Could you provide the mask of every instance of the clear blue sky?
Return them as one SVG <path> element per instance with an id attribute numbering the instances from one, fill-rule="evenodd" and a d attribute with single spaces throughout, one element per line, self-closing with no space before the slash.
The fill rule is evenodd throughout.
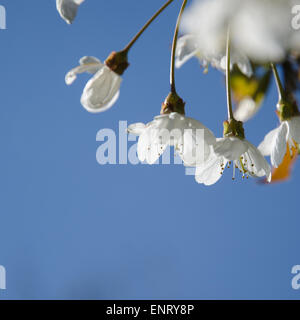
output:
<path id="1" fill-rule="evenodd" d="M 5 265 L 7 272 L 7 291 L 0 291 L 0 299 L 70 299 L 165 299 L 245 299 L 300 298 L 300 292 L 291 288 L 291 267 L 300 263 L 299 162 L 295 167 L 292 181 L 280 185 L 262 186 L 252 180 L 231 182 L 231 169 L 219 183 L 209 188 L 197 184 L 192 176 L 185 176 L 183 167 L 177 165 L 161 166 L 132 165 L 100 166 L 96 161 L 96 133 L 103 128 L 118 129 L 118 120 L 126 120 L 130 123 L 150 120 L 159 113 L 161 104 L 168 92 L 170 44 L 179 4 L 177 0 L 147 32 L 130 53 L 131 66 L 125 74 L 120 98 L 115 106 L 108 112 L 96 115 L 90 114 L 81 107 L 79 99 L 88 75 L 82 76 L 69 88 L 64 83 L 64 75 L 83 55 L 94 55 L 104 60 L 110 51 L 120 49 L 157 8 L 162 4 L 163 0 L 141 1 L 113 1 L 87 0 L 81 7 L 74 25 L 68 26 L 59 16 L 55 7 L 55 0 L 1 1 L 7 10 L 7 30 L 0 32 L 0 126 L 1 138 L 0 177 L 0 265 Z M 197 61 L 192 61 L 176 73 L 179 94 L 186 100 L 186 114 L 198 119 L 220 136 L 222 132 L 222 122 L 226 116 L 225 91 L 222 74 L 211 69 L 208 75 L 203 75 Z M 275 113 L 276 93 L 274 87 L 261 112 L 246 125 L 247 138 L 257 145 L 266 133 L 278 124 Z"/>

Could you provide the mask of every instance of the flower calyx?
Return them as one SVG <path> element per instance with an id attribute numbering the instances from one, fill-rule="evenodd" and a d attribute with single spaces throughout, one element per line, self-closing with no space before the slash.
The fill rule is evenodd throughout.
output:
<path id="1" fill-rule="evenodd" d="M 119 75 L 122 75 L 129 66 L 130 65 L 128 61 L 128 55 L 127 51 L 123 51 L 117 52 L 113 51 L 108 57 L 105 61 L 105 64 L 113 71 Z"/>
<path id="2" fill-rule="evenodd" d="M 299 111 L 297 105 L 298 104 L 294 101 L 295 102 L 290 102 L 286 100 L 280 100 L 277 105 L 277 111 L 279 118 L 281 122 L 283 121 L 290 120 L 292 117 L 297 116 L 299 115 Z"/>
<path id="3" fill-rule="evenodd" d="M 223 133 L 224 137 L 231 137 L 229 136 L 236 137 L 241 139 L 245 139 L 245 132 L 243 126 L 243 122 L 235 120 L 236 119 L 232 119 L 230 120 L 224 121 L 223 125 L 224 129 Z"/>
<path id="4" fill-rule="evenodd" d="M 185 115 L 185 102 L 178 96 L 176 92 L 170 92 L 168 96 L 166 98 L 162 105 L 161 112 L 162 115 L 167 114 L 169 114 L 175 112 L 180 114 Z"/>

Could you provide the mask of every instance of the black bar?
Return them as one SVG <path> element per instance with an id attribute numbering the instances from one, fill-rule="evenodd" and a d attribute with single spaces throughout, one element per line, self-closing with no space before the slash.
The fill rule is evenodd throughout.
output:
<path id="1" fill-rule="evenodd" d="M 298 314 L 300 305 L 298 300 L 271 300 L 267 301 L 261 300 L 252 300 L 247 301 L 239 300 L 235 301 L 215 300 L 148 300 L 101 300 L 97 301 L 79 300 L 66 301 L 60 300 L 50 300 L 46 301 L 38 300 L 23 301 L 2 300 L 0 303 L 0 310 L 8 309 L 10 316 L 16 311 L 26 314 L 32 314 L 32 311 L 41 310 L 40 315 L 54 316 L 56 317 L 61 314 L 61 309 L 65 309 L 68 314 L 73 314 L 77 315 L 82 314 L 89 318 L 87 315 L 94 314 L 93 319 L 159 319 L 208 319 L 217 316 L 222 320 L 225 316 L 239 315 L 241 320 L 247 317 L 256 317 L 264 314 L 268 317 L 273 314 L 278 316 L 280 313 L 285 315 L 292 311 Z"/>

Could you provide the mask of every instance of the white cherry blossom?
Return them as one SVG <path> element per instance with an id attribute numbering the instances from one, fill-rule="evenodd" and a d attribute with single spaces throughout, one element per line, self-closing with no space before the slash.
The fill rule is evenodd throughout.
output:
<path id="1" fill-rule="evenodd" d="M 94 57 L 84 57 L 80 59 L 80 65 L 67 73 L 65 80 L 67 85 L 69 85 L 73 83 L 77 77 L 77 75 L 86 72 L 94 75 L 87 83 L 85 87 L 81 98 L 81 102 L 84 108 L 88 111 L 92 113 L 96 113 L 105 111 L 113 106 L 119 96 L 119 92 L 122 79 L 118 74 L 113 71 L 99 60 Z"/>
<path id="2" fill-rule="evenodd" d="M 266 135 L 263 141 L 258 148 L 264 156 L 270 156 L 272 165 L 277 168 L 282 162 L 285 155 L 287 151 L 287 145 L 289 148 L 292 155 L 292 148 L 295 147 L 297 148 L 300 143 L 300 116 L 293 116 L 290 120 L 282 121 L 278 128 L 271 131 Z"/>
<path id="3" fill-rule="evenodd" d="M 225 73 L 226 67 L 226 55 L 225 51 L 221 53 L 217 53 L 213 54 L 205 53 L 205 50 L 201 51 L 197 43 L 197 38 L 192 35 L 184 35 L 178 39 L 178 42 L 176 52 L 176 67 L 179 68 L 186 62 L 190 59 L 194 57 L 198 58 L 201 64 L 206 70 L 209 64 L 213 67 Z M 246 76 L 251 77 L 253 73 L 252 67 L 250 61 L 245 55 L 240 52 L 234 50 L 231 54 L 231 70 L 233 67 L 233 65 L 237 65 L 241 72 L 245 74 Z"/>
<path id="4" fill-rule="evenodd" d="M 233 166 L 233 181 L 235 178 L 236 170 L 238 170 L 242 173 L 243 177 L 253 176 L 254 177 L 261 177 L 266 176 L 269 183 L 271 180 L 271 168 L 259 150 L 247 140 L 235 137 L 226 137 L 218 139 L 215 145 L 212 146 L 213 150 L 207 162 L 200 166 L 197 166 L 196 171 L 195 178 L 198 183 L 209 185 L 215 184 L 221 177 L 226 167 L 230 167 L 231 163 Z"/>
<path id="5" fill-rule="evenodd" d="M 76 17 L 79 5 L 85 1 L 83 0 L 56 0 L 56 3 L 57 9 L 61 17 L 69 24 L 71 24 L 75 18 Z"/>
<path id="6" fill-rule="evenodd" d="M 153 121 L 147 124 L 139 123 L 133 124 L 128 127 L 128 132 L 139 136 L 137 151 L 139 159 L 142 162 L 146 161 L 149 164 L 154 164 L 166 149 L 168 145 L 173 146 L 178 152 L 185 164 L 189 166 L 194 166 L 207 160 L 209 157 L 211 150 L 210 146 L 215 143 L 215 138 L 212 132 L 201 123 L 194 119 L 186 117 L 176 112 L 171 112 L 173 113 L 156 116 Z"/>
<path id="7" fill-rule="evenodd" d="M 186 10 L 183 20 L 183 29 L 186 33 L 190 33 L 197 36 L 197 42 L 199 50 L 212 54 L 216 52 L 224 52 L 226 44 L 226 34 L 229 27 L 232 47 L 243 52 L 246 56 L 255 61 L 262 62 L 278 62 L 283 60 L 288 52 L 292 50 L 299 52 L 300 46 L 300 35 L 297 30 L 293 30 L 291 22 L 293 17 L 292 13 L 292 9 L 297 2 L 296 0 L 207 0 L 193 2 L 190 8 Z"/>

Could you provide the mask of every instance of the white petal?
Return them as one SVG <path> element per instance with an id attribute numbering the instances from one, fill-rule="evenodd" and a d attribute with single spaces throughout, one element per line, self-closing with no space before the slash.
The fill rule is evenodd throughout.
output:
<path id="1" fill-rule="evenodd" d="M 279 128 L 279 127 L 271 131 L 266 135 L 264 139 L 258 147 L 259 151 L 261 152 L 263 156 L 269 156 L 271 155 L 273 146 L 275 142 L 274 142 L 278 132 Z"/>
<path id="2" fill-rule="evenodd" d="M 179 151 L 179 153 L 186 165 L 196 165 L 196 163 L 203 163 L 203 160 L 199 160 L 193 156 L 198 155 L 197 148 L 200 152 L 199 158 L 204 157 L 205 161 L 209 156 L 211 150 L 209 146 L 215 143 L 216 140 L 212 132 L 201 123 L 194 119 L 185 117 L 185 116 L 175 112 L 171 113 L 171 114 L 156 116 L 153 121 L 149 123 L 145 126 L 144 124 L 136 124 L 128 128 L 128 131 L 140 135 L 138 146 L 138 153 L 140 161 L 146 161 L 150 164 L 154 163 L 164 151 L 167 145 L 174 146 L 176 151 Z M 184 143 L 188 140 L 186 144 Z"/>
<path id="3" fill-rule="evenodd" d="M 252 118 L 257 112 L 259 109 L 259 105 L 257 105 L 255 101 L 250 97 L 245 97 L 247 98 L 242 99 L 238 105 L 234 113 L 234 118 L 239 121 L 245 122 Z"/>
<path id="4" fill-rule="evenodd" d="M 288 121 L 288 126 L 289 130 L 288 134 L 296 143 L 300 144 L 300 116 L 296 116 L 292 118 Z"/>
<path id="5" fill-rule="evenodd" d="M 227 138 L 222 138 L 217 140 L 216 144 L 213 147 L 214 151 L 218 156 L 222 156 L 228 160 L 231 161 L 239 159 L 241 155 L 247 151 L 248 147 L 248 146 L 245 142 L 245 141 L 238 138 L 232 137 L 225 137 Z"/>
<path id="6" fill-rule="evenodd" d="M 234 52 L 233 60 L 232 63 L 237 65 L 241 72 L 250 78 L 253 74 L 253 70 L 250 61 L 247 56 L 241 53 Z"/>
<path id="7" fill-rule="evenodd" d="M 211 131 L 200 122 L 194 119 L 186 117 L 181 117 L 181 120 L 176 123 L 178 127 L 182 129 L 181 136 L 176 138 L 178 143 L 176 147 L 185 165 L 190 166 L 195 166 L 201 164 L 208 159 L 211 151 L 211 147 L 216 141 L 216 139 Z"/>
<path id="8" fill-rule="evenodd" d="M 190 7 L 186 9 L 182 21 L 182 27 L 185 32 L 197 35 L 198 45 L 201 53 L 209 53 L 213 55 L 217 52 L 221 52 L 225 49 L 225 44 L 228 21 L 234 11 L 233 2 L 237 1 L 228 0 L 224 1 L 207 0 L 205 1 L 193 1 Z"/>
<path id="9" fill-rule="evenodd" d="M 96 64 L 100 64 L 102 65 L 101 61 L 97 58 L 92 56 L 86 56 L 82 57 L 79 61 L 80 65 L 85 65 Z"/>
<path id="10" fill-rule="evenodd" d="M 77 14 L 78 6 L 85 0 L 56 0 L 56 3 L 57 9 L 62 18 L 69 24 L 71 24 L 75 18 Z"/>
<path id="11" fill-rule="evenodd" d="M 122 80 L 120 76 L 105 66 L 96 73 L 92 79 L 90 79 L 85 87 L 81 98 L 81 102 L 85 109 L 90 112 L 95 113 L 102 112 L 108 110 L 115 103 L 119 96 L 120 85 Z"/>
<path id="12" fill-rule="evenodd" d="M 205 0 L 201 1 L 194 1 L 191 5 L 185 12 L 183 18 L 182 25 L 185 32 L 197 35 L 199 50 L 201 52 L 205 51 L 212 54 L 224 50 L 226 43 L 226 33 L 230 24 L 232 47 L 243 51 L 251 60 L 263 62 L 278 61 L 285 58 L 287 52 L 294 46 L 299 50 L 299 36 L 291 39 L 297 33 L 292 31 L 291 24 L 292 15 L 291 12 L 291 5 L 296 1 L 286 0 L 250 0 L 246 1 L 236 0 Z M 242 70 L 247 73 L 250 71 L 245 69 L 243 64 Z"/>
<path id="13" fill-rule="evenodd" d="M 204 132 L 204 139 L 206 144 L 210 145 L 215 144 L 216 140 L 216 139 L 212 131 L 209 129 L 199 121 L 192 118 L 185 117 L 186 121 L 185 128 L 189 128 L 199 130 L 203 130 Z"/>
<path id="14" fill-rule="evenodd" d="M 279 61 L 284 59 L 287 39 L 290 32 L 290 19 L 291 21 L 290 7 L 288 1 L 278 1 L 268 0 L 266 1 L 256 0 L 244 1 L 238 14 L 236 14 L 232 28 L 234 30 L 232 36 L 236 44 L 246 52 L 248 56 L 253 58 L 253 60 L 262 62 L 273 61 Z M 277 22 L 281 20 L 281 24 Z"/>
<path id="15" fill-rule="evenodd" d="M 266 176 L 268 182 L 271 182 L 272 173 L 270 165 L 268 163 L 259 150 L 253 145 L 250 142 L 246 141 L 249 145 L 248 151 L 244 155 L 247 162 L 248 169 L 250 174 L 257 177 L 261 177 Z"/>
<path id="16" fill-rule="evenodd" d="M 149 146 L 149 140 L 146 134 L 146 132 L 143 132 L 140 136 L 138 141 L 137 150 L 138 157 L 141 162 L 144 162 L 146 158 L 146 153 L 147 149 Z"/>
<path id="17" fill-rule="evenodd" d="M 78 74 L 84 73 L 85 72 L 93 74 L 97 73 L 104 65 L 101 62 L 101 61 L 94 57 L 90 57 L 86 56 L 82 58 L 81 58 L 79 62 L 81 62 L 79 66 L 74 68 L 66 74 L 65 81 L 67 85 L 71 85 L 76 79 Z"/>
<path id="18" fill-rule="evenodd" d="M 251 64 L 249 60 L 245 55 L 241 53 L 236 50 L 232 50 L 233 52 L 231 56 L 231 64 L 230 69 L 232 70 L 234 65 L 237 65 L 241 72 L 248 77 L 251 77 L 253 74 L 253 70 Z M 224 52 L 221 58 L 219 63 L 215 66 L 224 72 L 226 71 L 227 59 L 227 58 Z"/>
<path id="19" fill-rule="evenodd" d="M 159 142 L 159 130 L 155 130 L 150 124 L 143 132 L 140 136 L 138 143 L 137 150 L 138 156 L 140 161 L 142 162 L 146 161 L 150 165 L 155 163 L 159 158 L 161 154 L 166 150 L 167 144 L 163 144 Z"/>
<path id="20" fill-rule="evenodd" d="M 152 144 L 150 147 L 150 149 L 148 149 L 146 155 L 146 159 L 147 163 L 151 165 L 155 163 L 160 157 L 164 152 L 168 145 L 169 144 Z"/>
<path id="21" fill-rule="evenodd" d="M 195 166 L 200 165 L 207 161 L 212 151 L 212 145 L 216 140 L 213 136 L 213 140 L 211 137 L 211 132 L 206 128 L 204 129 L 186 129 L 183 135 L 183 139 L 179 141 L 178 149 L 181 157 L 185 165 L 190 166 Z"/>
<path id="22" fill-rule="evenodd" d="M 222 157 L 215 156 L 211 156 L 210 160 L 206 162 L 203 166 L 197 167 L 196 170 L 195 178 L 197 182 L 208 186 L 211 185 L 215 184 L 222 176 L 221 171 L 222 173 L 221 165 L 222 163 L 225 167 L 227 163 Z"/>
<path id="23" fill-rule="evenodd" d="M 183 64 L 193 57 L 194 57 L 197 52 L 197 45 L 195 39 L 195 37 L 191 35 L 187 35 L 180 37 L 178 40 L 176 51 L 176 63 L 175 61 L 176 68 L 180 68 Z"/>
<path id="24" fill-rule="evenodd" d="M 139 124 L 136 128 L 132 129 L 137 132 L 141 129 L 142 131 L 138 142 L 137 151 L 139 159 L 142 162 L 146 161 L 148 164 L 152 164 L 156 162 L 160 156 L 165 150 L 167 146 L 170 142 L 170 134 L 176 125 L 177 120 L 181 118 L 175 114 L 170 117 L 170 115 L 162 115 L 155 117 L 153 121 L 149 123 L 144 127 Z"/>
<path id="25" fill-rule="evenodd" d="M 146 128 L 146 125 L 143 123 L 134 123 L 136 124 L 132 124 L 127 128 L 127 132 L 135 135 L 140 136 Z"/>
<path id="26" fill-rule="evenodd" d="M 274 167 L 277 168 L 282 162 L 287 150 L 287 134 L 288 130 L 286 122 L 283 122 L 278 129 L 275 136 L 274 137 L 272 146 L 271 157 L 271 162 Z"/>
<path id="27" fill-rule="evenodd" d="M 152 129 L 156 130 L 155 136 L 156 142 L 163 143 L 163 144 L 170 143 L 175 146 L 178 142 L 178 141 L 182 139 L 183 134 L 186 124 L 186 120 L 185 116 L 175 112 L 167 115 L 162 115 L 155 117 L 152 123 Z"/>

